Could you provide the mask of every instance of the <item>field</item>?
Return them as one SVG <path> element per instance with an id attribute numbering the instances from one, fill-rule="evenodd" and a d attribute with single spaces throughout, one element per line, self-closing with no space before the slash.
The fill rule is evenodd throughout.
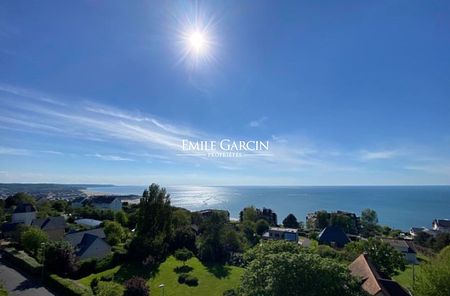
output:
<path id="1" fill-rule="evenodd" d="M 93 278 L 99 278 L 103 276 L 114 276 L 114 281 L 122 283 L 127 279 L 134 275 L 138 275 L 148 279 L 152 295 L 162 295 L 162 289 L 158 286 L 164 283 L 164 296 L 186 296 L 190 295 L 203 296 L 221 296 L 223 291 L 237 287 L 244 269 L 232 266 L 223 266 L 219 265 L 208 267 L 202 264 L 197 258 L 193 258 L 187 261 L 186 265 L 194 268 L 189 274 L 198 278 L 199 281 L 198 286 L 190 287 L 184 284 L 178 284 L 178 275 L 174 270 L 184 264 L 180 261 L 178 261 L 173 257 L 169 257 L 166 261 L 161 264 L 153 276 L 144 273 L 140 267 L 136 265 L 125 264 L 97 274 L 93 274 L 78 281 L 88 287 Z"/>

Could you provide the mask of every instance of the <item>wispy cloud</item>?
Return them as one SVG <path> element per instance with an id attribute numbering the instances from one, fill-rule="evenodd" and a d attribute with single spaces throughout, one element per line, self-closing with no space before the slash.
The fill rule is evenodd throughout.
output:
<path id="1" fill-rule="evenodd" d="M 252 120 L 249 124 L 249 126 L 253 128 L 257 128 L 263 126 L 268 119 L 268 117 L 264 116 L 258 119 L 254 120 Z"/>
<path id="2" fill-rule="evenodd" d="M 134 161 L 133 159 L 116 155 L 106 155 L 97 153 L 95 154 L 88 154 L 85 156 L 95 157 L 103 160 L 112 161 Z"/>
<path id="3" fill-rule="evenodd" d="M 390 159 L 394 157 L 398 156 L 398 151 L 392 150 L 382 150 L 378 151 L 361 151 L 361 159 L 364 160 L 373 160 Z"/>
<path id="4" fill-rule="evenodd" d="M 8 147 L 0 146 L 0 155 L 12 155 L 19 156 L 30 155 L 31 153 L 31 151 L 25 149 L 21 149 Z"/>

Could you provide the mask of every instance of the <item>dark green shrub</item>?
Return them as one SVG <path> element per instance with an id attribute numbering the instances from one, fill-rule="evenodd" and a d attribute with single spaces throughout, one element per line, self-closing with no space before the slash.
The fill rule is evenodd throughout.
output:
<path id="1" fill-rule="evenodd" d="M 92 291 L 96 291 L 95 290 L 98 285 L 99 281 L 97 278 L 95 278 L 91 281 L 90 286 L 92 290 Z"/>
<path id="2" fill-rule="evenodd" d="M 178 283 L 182 284 L 185 283 L 186 279 L 188 276 L 189 275 L 185 273 L 181 273 L 178 278 Z"/>
<path id="3" fill-rule="evenodd" d="M 89 288 L 73 280 L 65 278 L 60 277 L 55 274 L 50 274 L 46 279 L 46 283 L 53 289 L 61 295 L 70 296 L 92 296 L 93 294 Z"/>
<path id="4" fill-rule="evenodd" d="M 198 284 L 198 278 L 190 275 L 188 275 L 185 279 L 185 284 L 189 286 L 197 286 Z"/>

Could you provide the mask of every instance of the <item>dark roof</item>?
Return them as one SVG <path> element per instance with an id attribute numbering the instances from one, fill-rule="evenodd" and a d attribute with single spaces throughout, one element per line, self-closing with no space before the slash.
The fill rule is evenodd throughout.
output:
<path id="1" fill-rule="evenodd" d="M 347 236 L 341 228 L 336 226 L 329 226 L 325 228 L 324 228 L 319 235 L 318 238 L 319 243 L 330 244 L 334 243 L 336 246 L 341 247 L 345 246 L 346 244 L 350 242 L 349 238 Z"/>
<path id="2" fill-rule="evenodd" d="M 414 233 L 417 233 L 422 232 L 426 229 L 423 227 L 412 227 L 410 231 Z"/>
<path id="3" fill-rule="evenodd" d="M 63 216 L 60 216 L 56 217 L 52 217 L 37 219 L 32 220 L 32 225 L 37 227 L 43 230 L 48 230 L 65 228 L 66 224 L 65 220 Z"/>
<path id="4" fill-rule="evenodd" d="M 91 202 L 93 203 L 100 204 L 109 204 L 113 202 L 119 196 L 95 196 L 91 198 Z"/>
<path id="5" fill-rule="evenodd" d="M 97 236 L 102 239 L 106 237 L 106 236 L 102 228 L 96 228 L 90 230 L 75 232 L 66 234 L 64 238 L 64 240 L 68 241 L 70 243 L 75 247 L 82 241 L 83 237 L 85 234 L 89 234 Z"/>
<path id="6" fill-rule="evenodd" d="M 408 241 L 399 239 L 383 238 L 382 241 L 389 244 L 391 247 L 397 250 L 406 250 L 407 253 L 416 253 L 414 246 L 409 242 Z"/>
<path id="7" fill-rule="evenodd" d="M 82 238 L 81 242 L 77 246 L 77 253 L 76 251 L 77 256 L 86 258 L 93 257 L 104 257 L 111 250 L 111 246 L 107 243 L 101 238 L 93 234 L 85 233 Z"/>
<path id="8" fill-rule="evenodd" d="M 23 213 L 32 212 L 36 212 L 36 211 L 35 207 L 31 204 L 27 203 L 21 203 L 15 208 L 14 213 Z"/>
<path id="9" fill-rule="evenodd" d="M 450 220 L 444 219 L 438 219 L 434 220 L 434 224 L 435 222 L 439 227 L 450 228 Z"/>
<path id="10" fill-rule="evenodd" d="M 376 270 L 368 258 L 367 254 L 362 254 L 352 262 L 349 266 L 352 275 L 360 279 L 362 289 L 366 291 L 370 295 L 400 296 L 409 296 L 411 295 L 396 282 L 392 280 L 382 278 Z"/>

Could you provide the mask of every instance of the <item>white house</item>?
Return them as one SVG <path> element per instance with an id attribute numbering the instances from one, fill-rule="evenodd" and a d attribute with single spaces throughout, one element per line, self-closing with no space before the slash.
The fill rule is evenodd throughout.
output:
<path id="1" fill-rule="evenodd" d="M 17 206 L 14 211 L 12 215 L 11 222 L 14 223 L 22 223 L 26 225 L 31 225 L 32 221 L 37 218 L 36 217 L 37 212 L 35 208 L 32 204 L 26 203 L 22 203 Z"/>
<path id="2" fill-rule="evenodd" d="M 120 198 L 116 196 L 95 196 L 90 199 L 90 201 L 91 205 L 96 208 L 101 209 L 107 210 L 111 210 L 115 212 L 120 211 L 122 208 L 122 203 Z"/>
<path id="3" fill-rule="evenodd" d="M 268 232 L 264 233 L 262 237 L 263 239 L 280 240 L 284 240 L 297 242 L 299 237 L 298 235 L 298 231 L 299 230 L 290 228 L 274 227 L 270 227 Z"/>
<path id="4" fill-rule="evenodd" d="M 450 220 L 445 219 L 435 219 L 432 224 L 433 226 L 433 230 L 438 231 L 446 232 L 450 232 Z"/>

